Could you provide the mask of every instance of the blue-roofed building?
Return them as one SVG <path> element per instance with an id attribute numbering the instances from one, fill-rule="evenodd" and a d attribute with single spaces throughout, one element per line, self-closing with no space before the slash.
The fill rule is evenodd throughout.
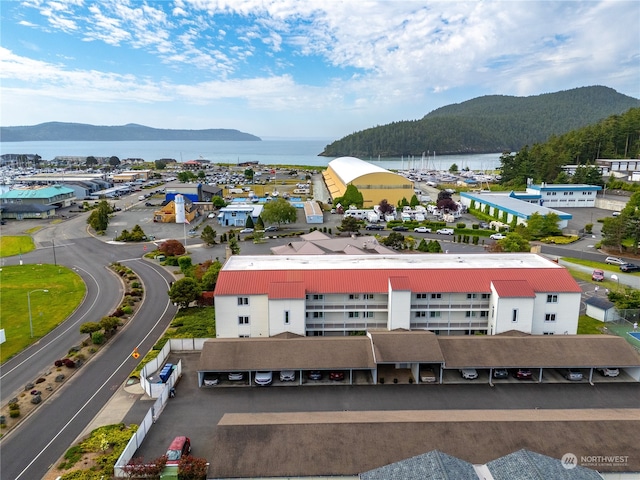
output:
<path id="1" fill-rule="evenodd" d="M 59 185 L 43 187 L 15 188 L 0 194 L 0 206 L 3 218 L 27 219 L 28 218 L 47 218 L 55 216 L 57 208 L 70 206 L 76 198 L 73 189 Z"/>
<path id="2" fill-rule="evenodd" d="M 552 213 L 556 214 L 559 218 L 558 227 L 561 229 L 566 228 L 573 215 L 538 204 L 540 199 L 529 193 L 523 193 L 519 194 L 513 192 L 463 192 L 460 194 L 461 198 L 461 203 L 468 208 L 482 211 L 494 217 L 501 222 L 505 224 L 510 224 L 515 220 L 517 224 L 526 224 L 531 215 L 537 213 L 543 216 Z"/>
<path id="3" fill-rule="evenodd" d="M 539 185 L 529 185 L 527 188 L 527 193 L 538 197 L 538 203 L 543 206 L 554 208 L 594 207 L 597 194 L 603 188 L 597 185 L 575 184 L 543 184 Z"/>

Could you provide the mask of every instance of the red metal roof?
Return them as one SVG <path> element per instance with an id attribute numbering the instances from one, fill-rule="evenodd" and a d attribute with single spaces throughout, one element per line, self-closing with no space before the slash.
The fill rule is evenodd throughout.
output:
<path id="1" fill-rule="evenodd" d="M 305 293 L 304 284 L 301 282 L 274 282 L 269 285 L 269 290 L 268 294 L 270 299 L 282 299 L 305 298 Z"/>
<path id="2" fill-rule="evenodd" d="M 398 276 L 389 277 L 389 282 L 393 290 L 398 291 L 407 291 L 411 290 L 411 285 L 408 278 L 405 276 L 400 277 Z"/>
<path id="3" fill-rule="evenodd" d="M 499 296 L 503 298 L 508 297 L 535 297 L 535 292 L 527 280 L 494 280 L 493 283 L 495 289 Z"/>
<path id="4" fill-rule="evenodd" d="M 504 292 L 510 291 L 510 296 L 529 296 L 531 292 L 567 292 L 580 293 L 581 289 L 566 269 L 553 268 L 527 269 L 515 268 L 493 269 L 482 268 L 474 269 L 375 269 L 360 270 L 356 269 L 340 270 L 267 270 L 221 271 L 215 289 L 215 295 L 262 294 L 269 294 L 271 284 L 285 282 L 302 282 L 306 293 L 328 294 L 333 293 L 388 293 L 389 278 L 394 277 L 406 277 L 410 291 L 417 292 L 463 293 L 469 292 L 480 293 L 491 293 L 490 287 L 492 282 L 518 282 L 513 288 L 504 285 Z M 522 288 L 518 295 L 518 288 Z"/>

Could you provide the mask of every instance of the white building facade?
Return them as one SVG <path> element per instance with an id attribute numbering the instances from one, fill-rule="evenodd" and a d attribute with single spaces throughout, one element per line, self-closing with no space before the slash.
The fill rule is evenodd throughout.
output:
<path id="1" fill-rule="evenodd" d="M 348 335 L 375 329 L 427 330 L 446 335 L 496 334 L 511 330 L 534 334 L 576 334 L 582 290 L 565 268 L 537 254 L 468 254 L 464 255 L 432 254 L 400 254 L 369 256 L 351 255 L 294 256 L 232 256 L 220 272 L 215 292 L 217 338 L 268 337 L 287 332 L 309 336 L 332 335 Z"/>

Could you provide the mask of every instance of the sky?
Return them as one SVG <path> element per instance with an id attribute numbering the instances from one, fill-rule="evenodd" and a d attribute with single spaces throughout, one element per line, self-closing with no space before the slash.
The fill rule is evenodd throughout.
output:
<path id="1" fill-rule="evenodd" d="M 366 0 L 99 0 L 43 0 L 9 1 L 0 1 L 0 126 L 32 125 L 52 121 L 113 125 L 135 123 L 158 128 L 193 129 L 222 128 L 236 129 L 264 138 L 300 138 L 339 139 L 354 132 L 398 121 L 419 119 L 435 109 L 486 95 L 530 96 L 595 85 L 608 86 L 625 95 L 640 99 L 640 1 L 541 1 L 519 0 L 494 1 Z"/>

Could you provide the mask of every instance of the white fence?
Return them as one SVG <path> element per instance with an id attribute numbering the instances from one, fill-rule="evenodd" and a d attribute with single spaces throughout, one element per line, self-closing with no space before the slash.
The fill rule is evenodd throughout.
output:
<path id="1" fill-rule="evenodd" d="M 132 436 L 124 450 L 114 465 L 114 477 L 119 478 L 126 478 L 127 476 L 123 469 L 134 456 L 150 429 L 165 408 L 171 388 L 175 385 L 182 372 L 182 364 L 179 360 L 166 383 L 155 383 L 151 380 L 154 374 L 159 371 L 172 351 L 200 351 L 206 339 L 171 339 L 162 349 L 157 357 L 145 365 L 140 374 L 140 382 L 147 395 L 157 399 L 145 416 L 137 431 Z"/>

